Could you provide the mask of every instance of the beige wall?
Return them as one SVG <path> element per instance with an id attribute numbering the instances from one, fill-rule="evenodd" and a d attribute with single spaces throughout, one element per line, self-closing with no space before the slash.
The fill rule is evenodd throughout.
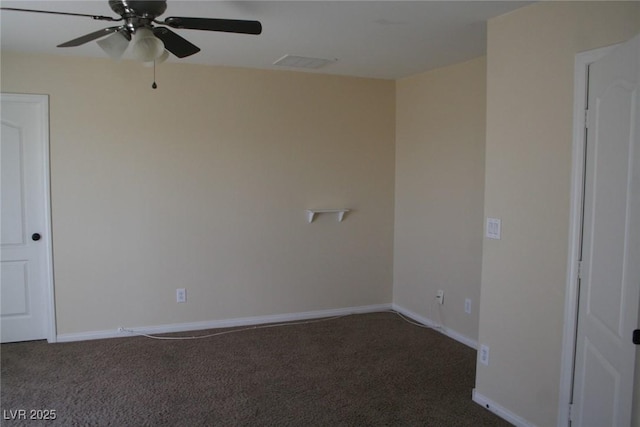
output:
<path id="1" fill-rule="evenodd" d="M 2 91 L 50 94 L 51 128 L 51 171 L 55 282 L 58 334 L 115 329 L 119 326 L 147 326 L 328 309 L 392 302 L 395 85 L 393 81 L 175 64 L 158 67 L 158 90 L 151 90 L 152 70 L 135 63 L 65 57 L 27 56 L 2 52 Z M 321 215 L 311 224 L 306 223 L 305 208 L 354 208 L 340 224 L 335 216 Z M 188 303 L 175 303 L 175 288 L 187 288 Z"/>
<path id="2" fill-rule="evenodd" d="M 576 53 L 626 40 L 640 30 L 640 2 L 542 2 L 488 21 L 487 83 L 487 125 L 484 215 L 502 218 L 502 241 L 484 241 L 483 254 L 479 341 L 490 346 L 490 366 L 478 364 L 476 384 L 478 392 L 536 425 L 555 426 L 557 417 L 568 247 L 572 130 L 574 64 Z"/>
<path id="3" fill-rule="evenodd" d="M 394 250 L 394 303 L 415 313 L 437 322 L 470 339 L 477 340 L 482 250 L 482 224 L 484 188 L 485 98 L 486 63 L 484 57 L 432 71 L 397 81 L 396 116 L 396 188 Z M 444 306 L 439 306 L 433 301 L 438 289 L 445 291 Z M 465 297 L 472 299 L 472 311 L 470 315 L 464 312 Z"/>

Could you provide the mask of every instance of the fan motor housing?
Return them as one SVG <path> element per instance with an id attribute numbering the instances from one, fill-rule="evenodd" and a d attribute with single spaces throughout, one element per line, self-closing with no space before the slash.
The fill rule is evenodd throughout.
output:
<path id="1" fill-rule="evenodd" d="M 109 0 L 109 5 L 114 12 L 126 18 L 131 16 L 148 18 L 152 19 L 163 14 L 166 10 L 167 7 L 166 0 Z"/>

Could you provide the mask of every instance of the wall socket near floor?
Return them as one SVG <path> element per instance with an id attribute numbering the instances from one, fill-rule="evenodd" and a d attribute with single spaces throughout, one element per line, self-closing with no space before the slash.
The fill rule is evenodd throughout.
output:
<path id="1" fill-rule="evenodd" d="M 470 314 L 471 314 L 471 299 L 467 298 L 466 300 L 465 298 L 465 313 Z"/>
<path id="2" fill-rule="evenodd" d="M 489 347 L 486 345 L 481 345 L 480 347 L 479 356 L 480 362 L 484 365 L 488 366 L 489 362 Z"/>
<path id="3" fill-rule="evenodd" d="M 444 291 L 442 290 L 438 290 L 436 295 L 436 299 L 440 305 L 444 304 Z"/>
<path id="4" fill-rule="evenodd" d="M 186 301 L 186 289 L 184 288 L 180 288 L 176 289 L 176 302 L 179 303 L 185 303 Z"/>

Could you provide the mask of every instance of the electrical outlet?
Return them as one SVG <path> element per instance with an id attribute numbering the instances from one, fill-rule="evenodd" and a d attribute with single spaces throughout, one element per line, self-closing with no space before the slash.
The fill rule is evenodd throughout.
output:
<path id="1" fill-rule="evenodd" d="M 489 347 L 486 345 L 481 345 L 479 354 L 480 362 L 484 365 L 488 366 L 489 362 Z"/>
<path id="2" fill-rule="evenodd" d="M 444 291 L 442 290 L 438 290 L 436 295 L 436 299 L 441 306 L 444 302 Z"/>
<path id="3" fill-rule="evenodd" d="M 176 289 L 176 302 L 179 303 L 185 303 L 186 301 L 186 289 L 184 288 L 180 288 Z"/>
<path id="4" fill-rule="evenodd" d="M 471 314 L 471 299 L 467 298 L 466 300 L 465 298 L 465 313 L 470 314 Z"/>

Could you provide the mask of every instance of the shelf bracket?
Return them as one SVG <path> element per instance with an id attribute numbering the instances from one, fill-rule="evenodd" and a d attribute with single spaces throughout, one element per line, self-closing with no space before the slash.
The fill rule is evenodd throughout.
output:
<path id="1" fill-rule="evenodd" d="M 338 222 L 342 222 L 346 213 L 350 211 L 350 209 L 306 209 L 307 218 L 307 222 L 311 223 L 313 222 L 317 214 L 326 213 L 337 213 L 338 218 Z"/>

